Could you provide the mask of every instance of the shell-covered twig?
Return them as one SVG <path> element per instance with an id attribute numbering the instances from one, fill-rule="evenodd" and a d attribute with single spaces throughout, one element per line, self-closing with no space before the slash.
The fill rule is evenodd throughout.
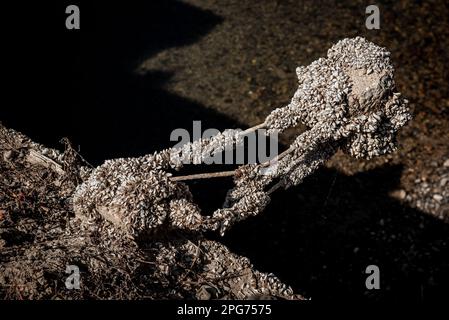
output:
<path id="1" fill-rule="evenodd" d="M 170 149 L 139 158 L 110 160 L 94 170 L 88 179 L 78 187 L 73 197 L 75 212 L 85 219 L 105 219 L 132 236 L 163 228 L 178 228 L 198 231 L 218 229 L 222 235 L 232 224 L 263 211 L 270 199 L 270 194 L 278 188 L 296 185 L 318 168 L 340 148 L 354 157 L 367 159 L 394 151 L 396 147 L 395 138 L 397 131 L 411 118 L 406 101 L 396 90 L 389 52 L 361 37 L 341 40 L 328 50 L 327 57 L 319 59 L 307 66 L 297 68 L 299 87 L 288 106 L 274 110 L 258 128 L 265 127 L 268 134 L 277 131 L 281 132 L 300 123 L 305 124 L 309 129 L 297 137 L 288 150 L 273 161 L 256 165 L 243 165 L 234 173 L 235 187 L 229 191 L 224 207 L 215 211 L 211 217 L 202 216 L 186 185 L 172 178 L 169 169 L 178 169 L 186 162 L 198 164 L 209 157 L 228 148 L 242 143 L 245 132 L 227 130 L 209 139 L 202 139 L 185 145 L 179 149 Z M 274 182 L 274 187 L 268 187 Z"/>

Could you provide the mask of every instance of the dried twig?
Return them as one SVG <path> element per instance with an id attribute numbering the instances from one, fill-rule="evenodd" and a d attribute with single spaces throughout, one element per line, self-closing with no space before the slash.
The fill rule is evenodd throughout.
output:
<path id="1" fill-rule="evenodd" d="M 65 172 L 60 164 L 48 157 L 44 155 L 36 150 L 32 149 L 30 149 L 27 157 L 27 161 L 31 164 L 37 165 L 41 165 L 45 167 L 53 170 L 58 173 L 58 174 L 63 175 Z"/>
<path id="2" fill-rule="evenodd" d="M 190 180 L 207 179 L 211 178 L 228 177 L 232 176 L 236 173 L 235 172 L 234 170 L 230 171 L 214 172 L 206 173 L 194 174 L 182 176 L 176 176 L 171 177 L 169 178 L 173 181 L 186 181 Z"/>

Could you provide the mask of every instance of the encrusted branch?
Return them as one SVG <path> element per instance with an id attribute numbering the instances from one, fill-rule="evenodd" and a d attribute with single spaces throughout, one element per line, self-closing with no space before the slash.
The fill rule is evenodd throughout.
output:
<path id="1" fill-rule="evenodd" d="M 150 233 L 168 227 L 194 231 L 217 230 L 222 234 L 235 223 L 263 211 L 270 200 L 270 195 L 277 189 L 297 185 L 321 166 L 339 149 L 357 158 L 367 159 L 394 151 L 396 147 L 395 140 L 396 133 L 410 118 L 407 102 L 396 90 L 393 74 L 394 70 L 387 51 L 362 38 L 341 40 L 328 50 L 327 57 L 318 59 L 308 66 L 297 68 L 298 88 L 289 104 L 270 113 L 263 123 L 243 131 L 227 130 L 208 139 L 201 139 L 178 148 L 169 149 L 138 158 L 109 160 L 94 170 L 86 181 L 77 188 L 73 198 L 75 213 L 86 221 L 93 219 L 108 221 L 130 236 Z M 186 163 L 200 164 L 206 158 L 243 143 L 244 136 L 262 128 L 266 129 L 266 133 L 281 132 L 300 123 L 306 125 L 308 130 L 299 135 L 287 150 L 268 162 L 244 165 L 233 171 L 210 173 L 173 177 L 169 171 L 180 168 Z M 222 208 L 218 209 L 210 216 L 204 216 L 194 202 L 187 186 L 183 180 L 233 176 L 235 185 L 228 193 Z"/>

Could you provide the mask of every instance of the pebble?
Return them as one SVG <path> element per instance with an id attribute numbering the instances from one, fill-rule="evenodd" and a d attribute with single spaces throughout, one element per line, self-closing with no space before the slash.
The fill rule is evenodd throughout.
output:
<path id="1" fill-rule="evenodd" d="M 445 161 L 443 165 L 445 167 L 449 167 L 449 159 L 445 160 Z"/>
<path id="2" fill-rule="evenodd" d="M 434 194 L 433 197 L 433 199 L 439 202 L 443 200 L 443 196 L 439 194 Z"/>
<path id="3" fill-rule="evenodd" d="M 406 195 L 406 191 L 402 189 L 398 190 L 396 190 L 391 193 L 390 195 L 394 198 L 401 200 L 405 199 Z"/>

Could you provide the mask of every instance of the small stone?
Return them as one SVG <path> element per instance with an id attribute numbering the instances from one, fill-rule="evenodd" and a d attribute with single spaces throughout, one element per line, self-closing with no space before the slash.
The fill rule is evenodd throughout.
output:
<path id="1" fill-rule="evenodd" d="M 442 178 L 444 179 L 441 179 L 440 183 L 440 187 L 444 187 L 447 183 L 448 179 L 446 178 Z"/>
<path id="2" fill-rule="evenodd" d="M 398 190 L 395 190 L 392 192 L 390 194 L 391 197 L 401 200 L 405 199 L 406 195 L 406 191 L 402 189 Z"/>
<path id="3" fill-rule="evenodd" d="M 434 194 L 433 197 L 433 199 L 439 202 L 443 200 L 443 196 L 439 194 Z"/>
<path id="4" fill-rule="evenodd" d="M 443 164 L 444 167 L 449 167 L 449 159 L 447 159 Z"/>

